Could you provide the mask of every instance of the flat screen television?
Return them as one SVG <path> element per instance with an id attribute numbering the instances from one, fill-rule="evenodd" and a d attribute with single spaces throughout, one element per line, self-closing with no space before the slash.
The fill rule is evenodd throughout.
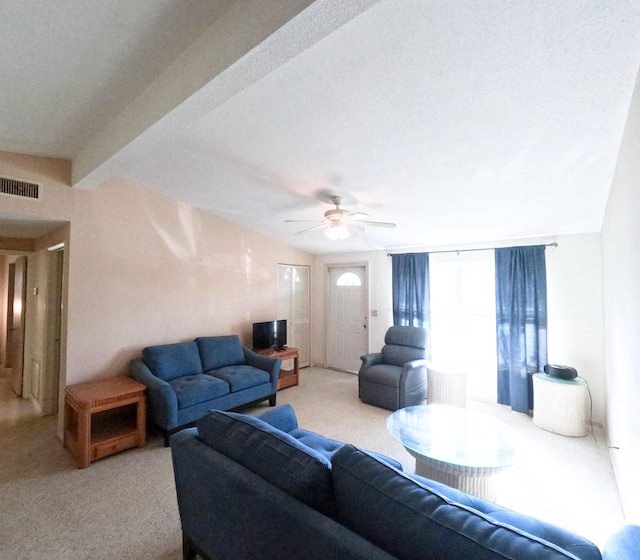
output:
<path id="1" fill-rule="evenodd" d="M 284 348 L 287 341 L 287 320 L 281 320 L 253 323 L 253 349 L 258 350 L 269 348 Z"/>

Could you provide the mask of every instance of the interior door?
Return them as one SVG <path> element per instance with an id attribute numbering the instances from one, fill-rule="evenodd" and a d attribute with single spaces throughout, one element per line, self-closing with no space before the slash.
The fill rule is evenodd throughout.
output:
<path id="1" fill-rule="evenodd" d="M 278 319 L 287 319 L 287 345 L 299 349 L 299 367 L 305 367 L 310 365 L 310 330 L 310 309 L 309 300 L 310 266 L 278 265 Z M 287 370 L 294 365 L 287 364 Z"/>
<path id="2" fill-rule="evenodd" d="M 24 318 L 26 298 L 26 286 L 27 260 L 26 256 L 20 256 L 9 267 L 7 329 L 7 362 L 12 369 L 10 385 L 17 396 L 22 396 L 23 383 L 24 332 Z"/>
<path id="3" fill-rule="evenodd" d="M 328 307 L 327 320 L 327 367 L 344 371 L 356 373 L 361 365 L 360 356 L 368 352 L 368 291 L 365 266 L 353 266 L 345 267 L 328 267 Z"/>
<path id="4" fill-rule="evenodd" d="M 60 371 L 60 361 L 62 330 L 62 302 L 63 280 L 64 249 L 49 252 L 48 272 L 47 311 L 46 362 L 44 386 L 44 396 L 41 403 L 42 415 L 57 414 Z"/>

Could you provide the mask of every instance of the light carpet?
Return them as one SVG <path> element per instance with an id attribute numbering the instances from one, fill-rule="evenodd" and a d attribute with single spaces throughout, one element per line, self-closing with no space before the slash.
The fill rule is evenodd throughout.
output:
<path id="1" fill-rule="evenodd" d="M 181 556 L 181 535 L 169 449 L 164 448 L 160 434 L 151 434 L 147 446 L 95 461 L 88 469 L 77 469 L 71 456 L 56 436 L 56 417 L 9 419 L 4 413 L 11 404 L 0 399 L 0 557 L 15 560 L 117 560 L 179 560 Z M 623 524 L 624 520 L 603 431 L 598 425 L 587 437 L 572 438 L 549 433 L 534 425 L 530 417 L 512 412 L 505 406 L 470 401 L 469 407 L 489 414 L 509 424 L 521 435 L 522 462 L 500 475 L 498 504 L 532 515 L 574 531 L 602 547 L 608 535 Z M 296 411 L 300 426 L 338 440 L 385 454 L 400 461 L 412 473 L 416 462 L 388 433 L 385 425 L 389 411 L 361 403 L 357 396 L 357 376 L 313 367 L 302 369 L 300 385 L 278 392 L 278 404 L 290 403 Z M 253 414 L 269 409 L 265 403 L 242 410 Z"/>

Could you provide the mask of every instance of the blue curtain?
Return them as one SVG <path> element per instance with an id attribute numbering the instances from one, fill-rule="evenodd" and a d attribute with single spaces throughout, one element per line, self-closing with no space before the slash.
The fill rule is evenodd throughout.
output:
<path id="1" fill-rule="evenodd" d="M 533 407 L 532 375 L 541 370 L 547 362 L 547 310 L 545 246 L 530 246 L 495 249 L 496 301 L 497 348 L 498 368 L 498 403 L 510 405 L 514 411 L 528 413 Z"/>
<path id="2" fill-rule="evenodd" d="M 393 317 L 394 325 L 400 325 L 424 327 L 429 331 L 430 321 L 429 267 L 429 253 L 409 253 L 405 254 L 392 254 L 392 273 Z"/>

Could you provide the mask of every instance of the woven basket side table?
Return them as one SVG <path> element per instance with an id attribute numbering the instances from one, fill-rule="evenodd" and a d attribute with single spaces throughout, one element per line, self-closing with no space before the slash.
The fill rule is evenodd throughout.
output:
<path id="1" fill-rule="evenodd" d="M 545 430 L 562 435 L 577 437 L 585 436 L 588 432 L 587 413 L 587 392 L 588 388 L 586 380 L 579 377 L 569 380 L 548 375 L 544 373 L 535 373 L 533 377 L 534 404 L 533 415 L 533 423 Z"/>
<path id="2" fill-rule="evenodd" d="M 428 380 L 427 389 L 427 404 L 446 404 L 463 408 L 466 408 L 466 394 L 467 372 L 459 367 L 447 365 L 427 365 L 427 376 Z"/>

